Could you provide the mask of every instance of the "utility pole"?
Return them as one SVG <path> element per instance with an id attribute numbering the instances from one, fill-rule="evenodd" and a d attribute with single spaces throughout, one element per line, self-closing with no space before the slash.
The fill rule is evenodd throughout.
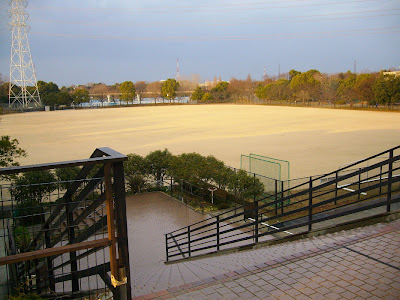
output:
<path id="1" fill-rule="evenodd" d="M 357 72 L 357 62 L 358 61 L 354 60 L 354 74 L 358 73 Z"/>
<path id="2" fill-rule="evenodd" d="M 10 22 L 12 37 L 10 71 L 9 98 L 9 106 L 11 107 L 15 104 L 24 107 L 28 107 L 31 103 L 36 106 L 40 106 L 41 102 L 37 84 L 36 76 L 29 45 L 28 34 L 30 28 L 27 24 L 27 20 L 29 15 L 25 10 L 27 4 L 27 0 L 11 0 L 11 8 L 10 12 L 11 16 L 11 22 Z"/>

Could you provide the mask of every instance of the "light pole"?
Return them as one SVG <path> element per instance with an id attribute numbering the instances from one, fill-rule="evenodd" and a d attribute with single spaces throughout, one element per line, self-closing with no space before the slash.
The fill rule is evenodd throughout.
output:
<path id="1" fill-rule="evenodd" d="M 215 190 L 216 192 L 217 188 L 218 187 L 211 187 L 207 189 L 210 191 L 211 191 L 212 199 L 212 204 L 214 204 L 214 198 L 213 194 Z"/>

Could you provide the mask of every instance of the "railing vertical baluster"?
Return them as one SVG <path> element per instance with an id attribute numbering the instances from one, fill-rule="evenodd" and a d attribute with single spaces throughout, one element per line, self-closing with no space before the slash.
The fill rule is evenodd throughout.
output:
<path id="1" fill-rule="evenodd" d="M 221 250 L 220 249 L 220 230 L 219 215 L 217 215 L 216 218 L 216 226 L 217 234 L 216 232 L 217 236 L 217 251 Z"/>
<path id="2" fill-rule="evenodd" d="M 53 292 L 55 292 L 55 282 L 53 266 L 52 259 L 51 257 L 47 257 L 46 259 L 47 265 L 48 271 L 47 269 L 48 274 L 49 284 L 49 289 Z M 49 226 L 46 222 L 44 228 L 45 232 L 44 232 L 46 248 L 51 248 L 51 238 L 49 232 Z M 51 212 L 51 207 L 50 210 Z"/>
<path id="3" fill-rule="evenodd" d="M 312 229 L 312 196 L 313 198 L 312 191 L 312 177 L 310 177 L 309 184 L 309 207 L 308 226 L 308 230 L 311 231 Z"/>
<path id="4" fill-rule="evenodd" d="M 388 178 L 387 197 L 387 212 L 390 212 L 391 208 L 391 198 L 392 186 L 393 160 L 393 149 L 391 149 L 389 155 Z"/>
<path id="5" fill-rule="evenodd" d="M 259 209 L 258 200 L 257 202 L 254 198 L 255 202 L 255 233 L 254 231 L 255 237 L 255 243 L 258 243 L 259 239 L 258 233 L 259 227 L 259 211 L 258 207 Z"/>
<path id="6" fill-rule="evenodd" d="M 165 236 L 166 253 L 166 260 L 168 263 L 169 259 L 169 251 L 168 242 L 168 238 L 167 234 L 164 234 Z"/>
<path id="7" fill-rule="evenodd" d="M 337 205 L 337 200 L 336 200 L 338 196 L 338 171 L 336 171 L 335 174 L 335 199 L 334 204 Z"/>
<path id="8" fill-rule="evenodd" d="M 380 173 L 379 178 L 380 176 L 379 181 L 380 185 L 379 188 L 379 194 L 382 194 L 382 166 L 380 166 Z"/>
<path id="9" fill-rule="evenodd" d="M 277 213 L 278 207 L 278 183 L 276 179 L 275 181 L 275 215 L 277 215 L 278 211 Z"/>
<path id="10" fill-rule="evenodd" d="M 69 244 L 73 244 L 74 243 L 75 235 L 75 229 L 73 225 L 73 212 L 71 209 L 72 203 L 72 195 L 67 191 L 65 199 L 66 199 L 66 210 L 67 218 L 68 238 Z M 78 267 L 77 264 L 76 256 L 76 252 L 70 252 L 70 261 L 71 271 L 72 291 L 73 293 L 79 291 L 79 280 L 77 276 Z"/>
<path id="11" fill-rule="evenodd" d="M 284 212 L 284 201 L 283 203 L 284 199 L 284 184 L 282 180 L 281 183 L 281 214 L 285 213 Z"/>
<path id="12" fill-rule="evenodd" d="M 359 172 L 360 171 L 358 178 L 359 176 L 358 181 L 358 200 L 360 200 L 361 194 L 360 192 L 361 188 L 361 172 L 362 168 L 359 168 Z"/>
<path id="13" fill-rule="evenodd" d="M 188 254 L 190 258 L 191 256 L 191 248 L 190 233 L 190 224 L 187 228 L 188 236 L 187 238 L 188 242 L 187 241 L 188 245 Z"/>

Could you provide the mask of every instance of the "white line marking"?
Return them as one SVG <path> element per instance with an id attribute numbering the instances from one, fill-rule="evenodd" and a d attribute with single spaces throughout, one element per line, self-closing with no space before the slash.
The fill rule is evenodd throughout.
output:
<path id="1" fill-rule="evenodd" d="M 276 230 L 280 230 L 280 229 L 276 227 L 263 222 L 260 223 L 268 227 L 270 227 Z M 283 232 L 288 234 L 292 235 L 294 234 L 288 231 L 283 231 Z M 256 220 L 252 218 L 247 218 L 250 220 L 254 222 L 255 220 L 256 222 Z"/>

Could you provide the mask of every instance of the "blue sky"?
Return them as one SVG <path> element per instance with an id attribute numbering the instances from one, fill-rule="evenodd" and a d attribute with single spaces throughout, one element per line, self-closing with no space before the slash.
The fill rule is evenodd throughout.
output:
<path id="1" fill-rule="evenodd" d="M 245 79 L 249 73 L 255 79 L 261 79 L 265 65 L 268 75 L 278 75 L 278 64 L 282 73 L 294 69 L 305 71 L 312 68 L 325 73 L 343 72 L 353 70 L 354 60 L 357 60 L 357 71 L 373 71 L 400 66 L 400 1 L 384 0 L 331 0 L 327 1 L 299 0 L 289 0 L 187 1 L 183 0 L 167 1 L 89 0 L 85 1 L 69 0 L 30 0 L 27 10 L 30 15 L 28 22 L 31 27 L 29 36 L 31 49 L 38 80 L 53 81 L 60 85 L 83 84 L 90 82 L 102 82 L 110 84 L 127 80 L 139 80 L 152 81 L 175 77 L 177 56 L 180 63 L 180 74 L 188 77 L 197 73 L 203 81 L 221 76 L 224 81 L 233 77 Z M 8 77 L 10 55 L 11 35 L 7 22 L 8 0 L 0 3 L 0 73 Z"/>

